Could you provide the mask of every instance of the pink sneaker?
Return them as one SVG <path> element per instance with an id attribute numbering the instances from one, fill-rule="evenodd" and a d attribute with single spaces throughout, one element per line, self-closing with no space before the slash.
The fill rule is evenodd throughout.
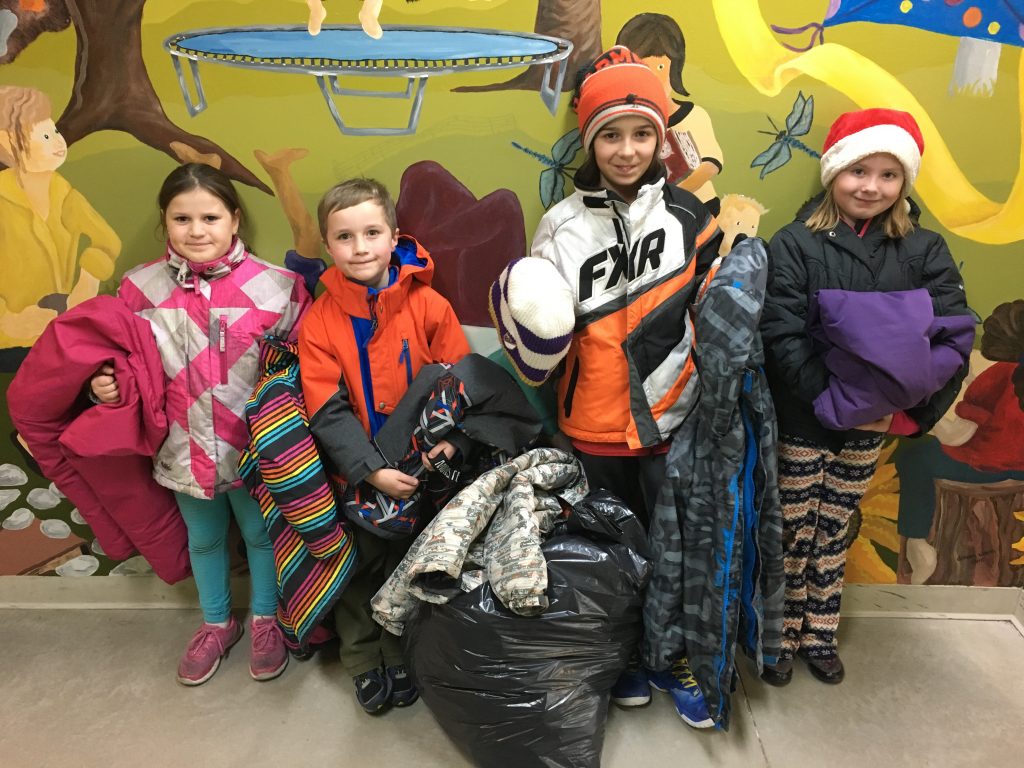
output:
<path id="1" fill-rule="evenodd" d="M 253 618 L 250 623 L 251 639 L 250 672 L 253 679 L 259 681 L 271 680 L 279 676 L 285 669 L 288 663 L 288 654 L 283 635 L 275 617 L 270 618 Z"/>
<path id="2" fill-rule="evenodd" d="M 188 686 L 197 686 L 209 680 L 217 670 L 222 658 L 226 657 L 230 648 L 240 639 L 243 633 L 242 627 L 235 618 L 231 617 L 226 628 L 204 623 L 193 637 L 179 663 L 177 674 L 178 683 Z"/>

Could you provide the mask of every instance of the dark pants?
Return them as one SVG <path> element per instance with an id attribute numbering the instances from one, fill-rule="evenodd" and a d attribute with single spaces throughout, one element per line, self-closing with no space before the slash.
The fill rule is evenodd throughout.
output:
<path id="1" fill-rule="evenodd" d="M 633 457 L 629 456 L 599 456 L 576 451 L 587 477 L 591 490 L 603 488 L 618 496 L 631 509 L 647 530 L 660 487 L 665 480 L 666 454 Z"/>
<path id="2" fill-rule="evenodd" d="M 337 632 L 340 639 L 340 659 L 345 673 L 353 677 L 380 667 L 402 664 L 403 658 L 398 637 L 385 630 L 373 620 L 370 601 L 400 562 L 414 539 L 410 537 L 396 540 L 385 539 L 361 528 L 353 526 L 357 557 L 357 565 L 354 575 L 335 605 L 334 612 Z"/>
<path id="3" fill-rule="evenodd" d="M 1005 480 L 1024 480 L 1024 471 L 1012 471 L 988 472 L 975 469 L 950 457 L 942 450 L 940 442 L 932 437 L 923 437 L 919 439 L 902 441 L 895 457 L 895 462 L 900 482 L 898 525 L 899 534 L 908 538 L 927 538 L 930 534 L 936 502 L 935 480 L 940 478 L 953 481 L 983 484 L 999 482 Z"/>

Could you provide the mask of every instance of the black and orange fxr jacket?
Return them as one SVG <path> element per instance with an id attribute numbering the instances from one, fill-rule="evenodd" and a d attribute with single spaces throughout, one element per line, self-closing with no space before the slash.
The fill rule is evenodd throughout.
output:
<path id="1" fill-rule="evenodd" d="M 552 260 L 575 292 L 576 329 L 559 385 L 558 414 L 560 427 L 569 437 L 591 442 L 627 444 L 630 449 L 655 446 L 669 439 L 695 401 L 698 389 L 693 355 L 693 327 L 688 311 L 702 277 L 716 257 L 721 235 L 715 218 L 691 193 L 660 181 L 642 186 L 635 201 L 629 205 L 611 190 L 581 188 L 549 210 L 538 227 L 530 255 Z"/>

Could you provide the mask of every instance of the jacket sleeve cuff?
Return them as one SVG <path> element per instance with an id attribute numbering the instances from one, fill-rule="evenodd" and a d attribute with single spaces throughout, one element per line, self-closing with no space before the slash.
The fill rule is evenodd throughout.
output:
<path id="1" fill-rule="evenodd" d="M 888 434 L 898 436 L 912 436 L 920 433 L 920 428 L 916 421 L 904 411 L 897 411 L 893 415 Z"/>
<path id="2" fill-rule="evenodd" d="M 364 482 L 369 475 L 378 470 L 388 466 L 384 458 L 379 455 L 369 455 L 363 459 L 353 468 L 345 474 L 345 478 L 350 485 L 358 485 Z"/>

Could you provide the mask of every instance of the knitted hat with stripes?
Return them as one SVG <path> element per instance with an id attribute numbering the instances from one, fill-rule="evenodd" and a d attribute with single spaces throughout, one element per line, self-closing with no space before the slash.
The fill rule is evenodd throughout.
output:
<path id="1" fill-rule="evenodd" d="M 600 55 L 591 66 L 577 75 L 577 93 L 573 103 L 578 115 L 579 129 L 584 149 L 588 150 L 601 127 L 624 115 L 643 116 L 652 122 L 658 134 L 659 145 L 663 143 L 670 106 L 668 98 L 658 77 L 643 61 L 624 46 L 615 46 Z"/>
<path id="2" fill-rule="evenodd" d="M 524 382 L 531 386 L 539 386 L 548 378 L 567 353 L 571 342 L 575 323 L 575 310 L 572 291 L 555 266 L 547 258 L 527 257 L 514 260 L 501 272 L 497 281 L 492 284 L 489 297 L 489 309 L 503 350 Z"/>
<path id="3" fill-rule="evenodd" d="M 884 153 L 894 156 L 904 168 L 903 196 L 908 193 L 918 174 L 924 147 L 924 140 L 919 127 L 913 116 L 906 112 L 891 109 L 871 108 L 842 114 L 833 123 L 826 138 L 821 159 L 821 180 L 824 187 L 847 167 L 873 154 Z"/>

